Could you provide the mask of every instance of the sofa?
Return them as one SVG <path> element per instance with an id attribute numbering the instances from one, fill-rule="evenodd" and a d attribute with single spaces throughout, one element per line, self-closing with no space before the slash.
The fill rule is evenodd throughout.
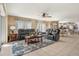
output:
<path id="1" fill-rule="evenodd" d="M 6 44 L 4 44 L 2 45 L 0 55 L 3 56 L 20 56 L 24 54 L 25 48 L 25 41 L 15 41 L 17 42 L 13 42 Z"/>
<path id="2" fill-rule="evenodd" d="M 53 34 L 52 33 L 52 29 L 47 29 L 46 32 L 46 38 L 50 40 L 53 40 L 54 38 Z"/>
<path id="3" fill-rule="evenodd" d="M 35 32 L 35 30 L 33 29 L 19 29 L 18 32 L 18 40 L 22 40 L 25 39 L 26 34 L 27 36 Z"/>

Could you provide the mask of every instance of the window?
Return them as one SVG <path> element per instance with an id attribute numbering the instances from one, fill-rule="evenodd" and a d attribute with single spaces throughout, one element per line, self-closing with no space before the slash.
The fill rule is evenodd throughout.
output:
<path id="1" fill-rule="evenodd" d="M 46 27 L 45 23 L 42 22 L 38 22 L 37 25 L 38 32 L 46 32 Z"/>
<path id="2" fill-rule="evenodd" d="M 32 22 L 30 21 L 25 21 L 25 29 L 31 29 L 32 27 Z"/>
<path id="3" fill-rule="evenodd" d="M 17 20 L 16 22 L 16 26 L 17 30 L 20 29 L 31 29 L 32 27 L 32 22 L 31 21 L 23 20 Z"/>
<path id="4" fill-rule="evenodd" d="M 19 29 L 24 29 L 24 21 L 19 20 L 17 21 L 16 22 L 16 28 Z"/>

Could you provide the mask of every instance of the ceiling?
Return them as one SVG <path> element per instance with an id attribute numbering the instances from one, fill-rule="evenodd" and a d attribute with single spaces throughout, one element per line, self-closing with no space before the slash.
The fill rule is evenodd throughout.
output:
<path id="1" fill-rule="evenodd" d="M 77 3 L 7 3 L 7 11 L 8 15 L 11 15 L 24 17 L 33 18 L 38 20 L 42 20 L 46 19 L 41 17 L 42 13 L 47 12 L 48 12 L 48 14 L 52 16 L 52 18 L 48 18 L 48 19 L 54 21 L 52 20 L 57 20 L 64 21 L 62 20 L 67 21 L 79 21 L 79 4 Z"/>

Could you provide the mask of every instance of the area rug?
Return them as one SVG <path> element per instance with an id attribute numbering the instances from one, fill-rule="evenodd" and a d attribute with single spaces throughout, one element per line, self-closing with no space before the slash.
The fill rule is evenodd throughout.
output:
<path id="1" fill-rule="evenodd" d="M 43 48 L 49 45 L 54 43 L 55 41 L 50 40 L 46 39 L 45 38 L 41 44 L 41 42 L 33 44 L 27 45 L 23 44 L 23 42 L 18 42 L 18 44 L 14 44 L 12 48 L 12 55 L 15 56 L 21 56 L 28 53 L 32 52 L 41 48 Z"/>

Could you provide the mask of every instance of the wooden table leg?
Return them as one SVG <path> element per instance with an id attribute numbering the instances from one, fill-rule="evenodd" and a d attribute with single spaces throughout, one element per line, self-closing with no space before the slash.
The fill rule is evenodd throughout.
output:
<path id="1" fill-rule="evenodd" d="M 43 41 L 41 36 L 41 38 L 41 44 Z"/>
<path id="2" fill-rule="evenodd" d="M 25 44 L 26 42 L 26 37 L 25 39 Z"/>
<path id="3" fill-rule="evenodd" d="M 27 38 L 25 38 L 25 43 L 29 44 L 29 39 Z"/>

